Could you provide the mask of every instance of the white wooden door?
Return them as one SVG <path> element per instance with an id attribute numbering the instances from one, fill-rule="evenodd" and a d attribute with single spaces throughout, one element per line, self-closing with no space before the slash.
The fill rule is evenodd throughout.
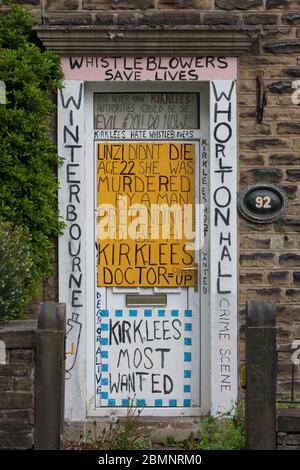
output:
<path id="1" fill-rule="evenodd" d="M 181 115 L 178 106 L 173 107 L 173 122 L 181 127 L 171 132 L 149 128 L 149 119 L 156 126 L 161 126 L 160 117 L 155 120 L 145 104 L 145 112 L 133 117 L 137 125 L 142 123 L 146 129 L 119 129 L 118 119 L 124 122 L 121 109 L 117 117 L 109 114 L 113 106 L 105 106 L 103 112 L 95 115 L 94 147 L 95 161 L 95 211 L 97 215 L 95 229 L 97 251 L 96 274 L 95 357 L 95 407 L 101 409 L 126 410 L 131 403 L 147 410 L 162 409 L 169 414 L 193 414 L 188 410 L 200 408 L 200 326 L 199 267 L 201 229 L 199 225 L 201 207 L 200 186 L 200 147 L 206 140 L 199 128 L 199 98 L 196 94 L 164 93 L 165 100 L 179 101 L 196 99 L 196 105 L 184 108 Z M 154 178 L 148 186 L 150 195 L 153 181 L 159 180 L 164 191 L 157 196 L 159 202 L 170 202 L 167 197 L 168 190 L 177 206 L 186 201 L 189 207 L 182 217 L 183 238 L 186 242 L 184 225 L 190 225 L 197 235 L 189 241 L 196 246 L 188 253 L 178 243 L 162 243 L 152 240 L 137 240 L 134 250 L 139 251 L 143 243 L 146 249 L 137 261 L 124 250 L 125 243 L 118 241 L 120 226 L 111 241 L 111 236 L 120 220 L 121 209 L 112 216 L 114 227 L 102 240 L 103 226 L 99 221 L 104 213 L 99 207 L 109 203 L 113 193 L 123 197 L 126 193 L 131 202 L 136 202 L 136 192 L 129 180 L 133 178 Z M 149 174 L 143 176 L 142 165 L 130 158 L 130 151 L 147 146 L 161 148 L 157 166 L 149 165 Z M 117 179 L 121 178 L 122 172 L 125 173 L 126 188 L 119 188 Z M 183 121 L 193 123 L 193 129 L 184 129 Z M 105 127 L 116 127 L 117 133 L 107 133 Z M 142 96 L 136 94 L 136 100 L 140 111 Z M 166 106 L 156 107 L 162 115 Z M 161 267 L 155 256 L 159 250 Z M 110 210 L 105 207 L 106 222 Z M 119 93 L 115 102 L 123 101 Z M 153 254 L 147 258 L 148 247 Z M 165 220 L 159 222 L 161 231 Z M 110 96 L 109 103 L 113 105 L 114 99 Z M 180 192 L 184 187 L 189 195 Z M 166 174 L 168 164 L 172 172 Z M 146 199 L 147 190 L 140 199 Z M 189 114 L 196 112 L 194 117 Z"/>

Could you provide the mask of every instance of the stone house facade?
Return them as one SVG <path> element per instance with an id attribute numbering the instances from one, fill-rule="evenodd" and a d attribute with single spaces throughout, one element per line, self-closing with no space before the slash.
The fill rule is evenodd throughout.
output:
<path id="1" fill-rule="evenodd" d="M 26 0 L 17 2 L 29 5 L 40 19 L 41 25 L 38 29 L 38 34 L 44 45 L 66 57 L 151 55 L 158 56 L 202 56 L 237 57 L 237 169 L 238 191 L 255 182 L 273 183 L 283 188 L 288 197 L 288 211 L 277 221 L 266 224 L 252 222 L 237 214 L 237 263 L 238 283 L 237 293 L 239 318 L 237 327 L 239 358 L 238 367 L 243 366 L 244 350 L 244 330 L 246 301 L 251 299 L 275 302 L 278 306 L 278 335 L 279 369 L 278 391 L 281 395 L 289 393 L 291 369 L 291 346 L 293 341 L 300 340 L 300 169 L 300 94 L 296 92 L 300 85 L 300 0 L 110 0 Z M 55 275 L 44 284 L 44 301 L 58 301 L 58 256 L 55 258 Z M 257 77 L 262 79 L 267 96 L 267 103 L 261 124 L 257 120 Z M 182 51 L 171 53 L 176 40 L 180 43 L 182 34 L 189 32 L 188 40 L 184 35 Z M 83 36 L 83 31 L 103 31 L 97 36 Z M 130 30 L 140 43 L 146 42 L 143 55 L 143 45 L 136 44 L 130 35 Z M 74 414 L 74 421 L 81 417 Z M 110 48 L 110 41 L 115 44 Z"/>

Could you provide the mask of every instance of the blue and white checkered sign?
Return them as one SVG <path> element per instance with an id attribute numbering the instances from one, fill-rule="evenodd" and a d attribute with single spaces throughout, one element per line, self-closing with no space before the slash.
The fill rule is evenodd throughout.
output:
<path id="1" fill-rule="evenodd" d="M 97 407 L 127 407 L 132 403 L 138 407 L 192 407 L 192 343 L 193 339 L 192 316 L 192 310 L 160 309 L 117 309 L 113 310 L 99 310 L 96 315 L 96 372 L 95 376 Z"/>

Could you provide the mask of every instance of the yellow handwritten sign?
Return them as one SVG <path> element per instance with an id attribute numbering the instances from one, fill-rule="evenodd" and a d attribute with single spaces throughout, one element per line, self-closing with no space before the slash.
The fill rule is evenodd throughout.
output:
<path id="1" fill-rule="evenodd" d="M 195 164 L 195 144 L 187 142 L 97 142 L 98 220 L 98 286 L 152 286 L 167 287 L 195 285 L 194 232 Z"/>

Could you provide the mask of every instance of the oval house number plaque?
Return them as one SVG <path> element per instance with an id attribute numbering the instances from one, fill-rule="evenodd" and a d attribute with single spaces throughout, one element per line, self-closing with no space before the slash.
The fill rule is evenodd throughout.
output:
<path id="1" fill-rule="evenodd" d="M 239 193 L 238 200 L 238 208 L 242 216 L 253 222 L 260 223 L 269 223 L 278 220 L 286 211 L 288 207 L 288 200 L 285 191 L 281 188 L 270 183 L 256 183 L 248 186 Z"/>

